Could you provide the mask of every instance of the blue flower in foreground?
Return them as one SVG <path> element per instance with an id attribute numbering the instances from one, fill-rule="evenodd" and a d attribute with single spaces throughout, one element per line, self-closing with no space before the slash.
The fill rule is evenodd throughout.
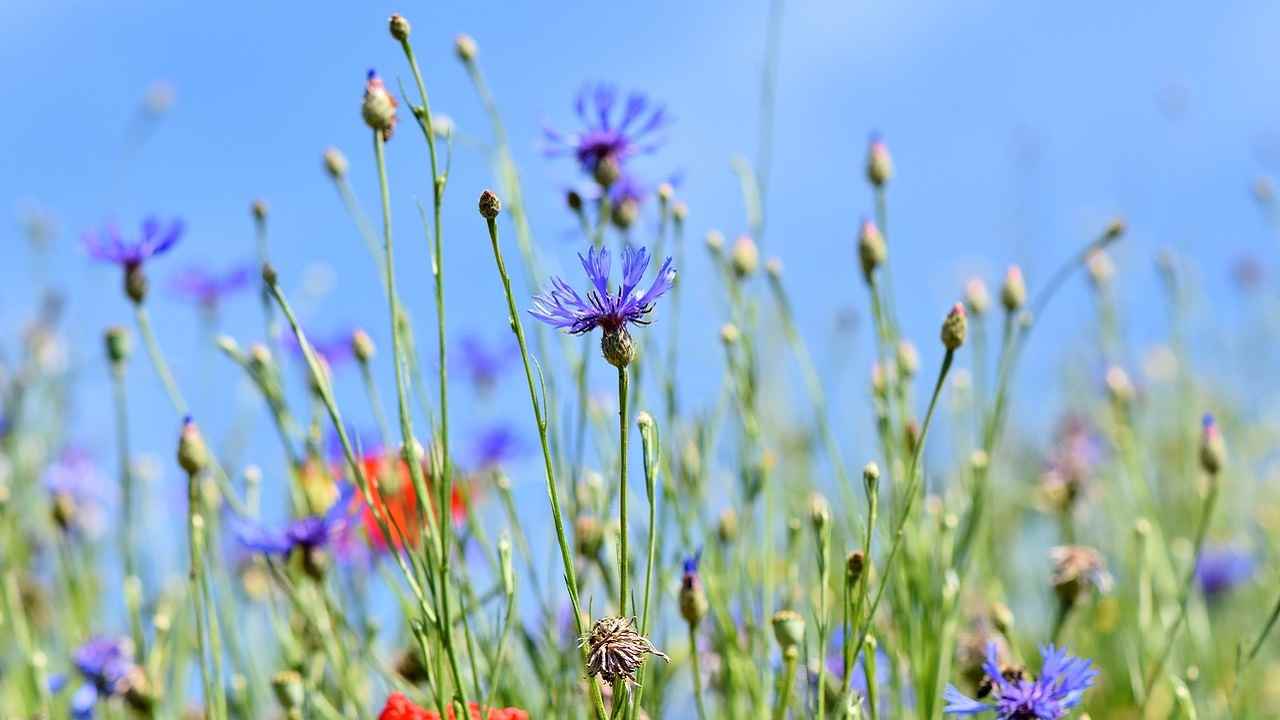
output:
<path id="1" fill-rule="evenodd" d="M 284 529 L 272 530 L 251 526 L 241 528 L 238 534 L 243 545 L 257 552 L 272 555 L 287 555 L 294 550 L 308 551 L 322 549 L 339 538 L 350 528 L 356 507 L 353 503 L 354 490 L 352 485 L 345 483 L 340 486 L 339 496 L 324 515 L 310 516 L 291 521 Z"/>
<path id="2" fill-rule="evenodd" d="M 83 720 L 93 717 L 95 704 L 100 700 L 123 696 L 140 680 L 140 670 L 134 662 L 131 643 L 125 638 L 96 637 L 81 645 L 74 654 L 73 663 L 85 682 L 75 693 L 71 700 L 72 718 Z M 51 691 L 58 692 L 69 682 L 65 674 L 50 678 Z"/>
<path id="3" fill-rule="evenodd" d="M 1250 554 L 1241 550 L 1224 547 L 1206 548 L 1198 559 L 1195 570 L 1195 578 L 1203 594 L 1210 600 L 1216 600 L 1228 591 L 1249 580 L 1254 574 L 1256 567 L 1256 559 Z"/>
<path id="4" fill-rule="evenodd" d="M 245 266 L 236 267 L 223 273 L 216 273 L 194 265 L 172 279 L 171 290 L 179 296 L 197 303 L 207 308 L 214 308 L 224 297 L 247 287 L 251 278 L 250 269 Z"/>
<path id="5" fill-rule="evenodd" d="M 176 219 L 164 226 L 157 217 L 152 216 L 145 219 L 142 226 L 140 238 L 135 242 L 128 242 L 124 240 L 119 231 L 114 225 L 107 226 L 103 231 L 87 233 L 83 239 L 86 250 L 94 259 L 126 266 L 137 266 L 152 257 L 165 253 L 175 245 L 183 233 L 184 225 L 181 220 Z"/>
<path id="6" fill-rule="evenodd" d="M 622 252 L 622 283 L 615 293 L 609 290 L 610 258 L 608 249 L 592 247 L 584 258 L 580 253 L 579 258 L 593 287 L 587 292 L 586 301 L 563 280 L 557 277 L 552 277 L 552 290 L 535 295 L 530 314 L 546 323 L 574 334 L 586 333 L 598 327 L 603 328 L 602 347 L 605 358 L 614 366 L 625 367 L 635 356 L 626 324 L 645 325 L 657 299 L 674 285 L 676 273 L 669 256 L 664 262 L 647 290 L 641 292 L 638 286 L 650 262 L 647 250 L 627 245 Z"/>
<path id="7" fill-rule="evenodd" d="M 608 161 L 618 169 L 624 161 L 636 155 L 651 152 L 663 143 L 657 135 L 666 125 L 668 120 L 665 109 L 641 93 L 633 92 L 621 103 L 616 87 L 606 84 L 583 87 L 575 100 L 575 111 L 584 128 L 577 133 L 564 134 L 549 128 L 544 129 L 548 155 L 572 154 L 584 172 L 598 177 L 601 164 Z"/>
<path id="8" fill-rule="evenodd" d="M 994 711 L 998 720 L 1061 720 L 1075 707 L 1098 674 L 1091 666 L 1091 661 L 1075 657 L 1051 645 L 1041 647 L 1042 665 L 1040 676 L 1033 681 L 1016 671 L 1002 671 L 997 658 L 997 645 L 990 643 L 987 650 L 987 658 L 983 668 L 992 686 L 993 703 L 982 702 L 968 697 L 949 684 L 944 693 L 945 706 L 944 713 L 954 715 L 974 715 Z"/>

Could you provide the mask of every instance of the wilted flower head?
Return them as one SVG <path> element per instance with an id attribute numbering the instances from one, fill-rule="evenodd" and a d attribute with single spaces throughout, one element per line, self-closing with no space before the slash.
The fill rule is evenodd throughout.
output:
<path id="1" fill-rule="evenodd" d="M 544 129 L 548 155 L 572 154 L 584 172 L 599 179 L 603 164 L 610 164 L 616 169 L 633 156 L 651 152 L 663 143 L 657 135 L 667 124 L 666 111 L 642 93 L 632 92 L 621 102 L 616 88 L 604 83 L 593 86 L 585 86 L 579 93 L 575 102 L 575 111 L 583 127 L 577 132 L 565 134 L 549 128 Z M 611 182 L 600 182 L 607 187 Z"/>
<path id="2" fill-rule="evenodd" d="M 250 269 L 246 266 L 235 267 L 222 273 L 216 273 L 199 266 L 192 266 L 173 278 L 171 285 L 172 291 L 177 295 L 208 308 L 216 307 L 223 298 L 247 287 L 251 278 Z"/>
<path id="3" fill-rule="evenodd" d="M 1253 555 L 1243 550 L 1227 547 L 1212 547 L 1204 549 L 1197 561 L 1195 569 L 1195 578 L 1203 594 L 1210 601 L 1218 599 L 1237 586 L 1246 582 L 1252 577 L 1256 569 L 1257 562 Z"/>
<path id="4" fill-rule="evenodd" d="M 72 661 L 84 682 L 74 694 L 70 702 L 72 718 L 83 720 L 93 717 L 95 704 L 100 700 L 129 696 L 135 704 L 142 701 L 141 693 L 145 688 L 145 676 L 134 661 L 132 643 L 126 638 L 94 637 L 76 649 Z M 59 675 L 50 679 L 51 690 L 58 692 L 69 683 L 66 675 Z"/>
<path id="5" fill-rule="evenodd" d="M 600 677 L 607 685 L 622 679 L 629 687 L 637 684 L 636 673 L 650 653 L 669 662 L 669 657 L 655 648 L 651 642 L 635 629 L 635 618 L 603 617 L 595 623 L 589 634 L 580 638 L 579 646 L 587 649 L 587 677 Z"/>
<path id="6" fill-rule="evenodd" d="M 1053 445 L 1047 454 L 1044 473 L 1041 478 L 1041 489 L 1049 501 L 1060 510 L 1069 507 L 1083 495 L 1093 470 L 1101 457 L 1101 446 L 1097 435 L 1084 418 L 1078 415 L 1068 415 L 1058 424 Z"/>
<path id="7" fill-rule="evenodd" d="M 605 331 L 602 341 L 606 359 L 613 364 L 624 367 L 635 355 L 626 328 L 627 323 L 645 325 L 657 299 L 674 285 L 676 273 L 669 256 L 664 262 L 647 290 L 641 292 L 638 286 L 650 262 L 648 250 L 627 245 L 622 252 L 622 282 L 615 293 L 609 290 L 610 260 L 608 249 L 591 247 L 585 257 L 580 254 L 579 258 L 593 287 L 587 294 L 586 302 L 572 287 L 558 277 L 552 277 L 552 290 L 535 295 L 530 314 L 546 323 L 574 334 L 586 333 L 599 326 Z M 626 347 L 610 347 L 622 344 Z"/>
<path id="8" fill-rule="evenodd" d="M 1106 564 L 1100 553 L 1093 548 L 1082 546 L 1060 546 L 1051 548 L 1049 555 L 1054 565 L 1051 578 L 1051 582 L 1061 602 L 1070 607 L 1086 591 L 1106 592 L 1110 590 L 1112 579 L 1106 568 Z"/>
<path id="9" fill-rule="evenodd" d="M 1042 662 L 1041 673 L 1035 680 L 1028 679 L 1022 671 L 1002 668 L 999 663 L 997 646 L 992 642 L 988 647 L 984 670 L 991 685 L 992 703 L 982 702 L 968 697 L 949 684 L 944 693 L 945 707 L 943 713 L 953 715 L 975 715 L 994 711 L 998 720 L 1061 720 L 1077 705 L 1098 674 L 1091 666 L 1091 661 L 1073 656 L 1051 645 L 1041 647 Z"/>

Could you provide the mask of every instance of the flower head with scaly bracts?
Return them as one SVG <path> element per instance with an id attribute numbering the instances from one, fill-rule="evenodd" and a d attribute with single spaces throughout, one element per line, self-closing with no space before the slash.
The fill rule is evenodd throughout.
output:
<path id="1" fill-rule="evenodd" d="M 585 300 L 563 280 L 557 277 L 552 278 L 552 289 L 535 296 L 530 314 L 546 323 L 574 334 L 587 333 L 599 326 L 603 329 L 602 348 L 605 358 L 613 365 L 623 367 L 630 363 L 635 353 L 626 325 L 630 323 L 640 325 L 648 324 L 648 318 L 657 299 L 674 285 L 676 274 L 671 257 L 667 257 L 647 290 L 641 292 L 638 286 L 650 262 L 649 254 L 646 249 L 628 246 L 623 249 L 621 286 L 614 293 L 609 290 L 610 258 L 607 248 L 591 248 L 585 257 L 580 254 L 579 258 L 592 285 Z"/>
<path id="2" fill-rule="evenodd" d="M 148 286 L 142 267 L 145 261 L 168 251 L 178 242 L 184 230 L 184 223 L 176 218 L 166 226 L 157 218 L 152 216 L 144 219 L 140 238 L 134 242 L 126 242 L 115 225 L 110 225 L 100 232 L 87 233 L 83 239 L 84 246 L 89 255 L 95 259 L 120 265 L 124 272 L 124 287 L 127 297 L 135 303 L 141 303 L 146 297 Z"/>
<path id="3" fill-rule="evenodd" d="M 1022 672 L 1000 668 L 996 643 L 990 643 L 987 649 L 987 657 L 983 668 L 992 686 L 991 694 L 994 702 L 987 703 L 967 697 L 951 684 L 944 691 L 945 706 L 944 713 L 950 715 L 974 715 L 990 712 L 996 713 L 997 720 L 1062 720 L 1077 704 L 1099 673 L 1091 667 L 1091 661 L 1073 656 L 1049 644 L 1041 648 L 1042 666 L 1040 675 L 1034 680 L 1027 679 Z"/>
<path id="4" fill-rule="evenodd" d="M 607 84 L 583 87 L 575 102 L 575 111 L 583 126 L 579 132 L 564 134 L 550 128 L 544 128 L 547 155 L 572 154 L 583 171 L 600 181 L 605 187 L 613 183 L 603 181 L 603 166 L 612 166 L 611 172 L 616 172 L 626 160 L 636 155 L 652 152 L 662 144 L 662 139 L 657 136 L 669 121 L 664 109 L 642 93 L 632 92 L 620 103 L 617 88 Z"/>
<path id="5" fill-rule="evenodd" d="M 173 278 L 171 285 L 172 292 L 176 295 L 210 309 L 215 308 L 225 297 L 248 287 L 251 276 L 250 269 L 246 266 L 239 266 L 222 273 L 216 273 L 197 266 L 192 266 Z"/>

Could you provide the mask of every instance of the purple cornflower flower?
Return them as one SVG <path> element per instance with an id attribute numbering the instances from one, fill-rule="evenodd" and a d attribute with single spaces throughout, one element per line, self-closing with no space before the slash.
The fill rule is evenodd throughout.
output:
<path id="1" fill-rule="evenodd" d="M 307 332 L 307 339 L 316 355 L 326 363 L 331 369 L 337 365 L 344 363 L 354 357 L 351 331 L 342 331 L 325 337 L 319 337 Z M 282 344 L 299 358 L 303 358 L 302 348 L 294 334 L 286 331 L 282 336 Z"/>
<path id="2" fill-rule="evenodd" d="M 132 243 L 126 242 L 114 225 L 107 226 L 101 233 L 91 232 L 84 236 L 83 243 L 90 256 L 101 261 L 114 263 L 121 266 L 124 272 L 124 289 L 127 297 L 136 304 L 142 303 L 146 296 L 148 287 L 147 279 L 142 271 L 142 265 L 146 260 L 166 252 L 176 244 L 183 232 L 184 226 L 181 220 L 175 219 L 167 226 L 163 226 L 155 216 L 144 219 L 139 240 Z"/>
<path id="3" fill-rule="evenodd" d="M 640 293 L 638 286 L 650 262 L 647 250 L 627 245 L 622 252 L 622 283 L 615 293 L 609 291 L 610 257 L 606 248 L 591 248 L 585 257 L 579 254 L 579 258 L 593 287 L 587 294 L 586 301 L 561 278 L 552 277 L 552 289 L 535 296 L 530 314 L 546 323 L 574 334 L 588 333 L 598 326 L 603 329 L 602 348 L 606 360 L 618 367 L 625 367 L 634 357 L 635 351 L 626 327 L 628 323 L 645 325 L 657 299 L 674 285 L 676 274 L 670 257 L 666 258 L 648 289 Z"/>
<path id="4" fill-rule="evenodd" d="M 54 521 L 65 531 L 76 531 L 91 537 L 96 536 L 104 529 L 108 482 L 86 451 L 78 447 L 69 447 L 64 449 L 56 460 L 48 466 L 43 475 L 43 484 L 52 501 Z"/>
<path id="5" fill-rule="evenodd" d="M 215 273 L 198 266 L 192 266 L 172 279 L 171 288 L 174 294 L 197 303 L 207 309 L 214 309 L 224 297 L 248 287 L 251 276 L 248 266 L 239 266 L 222 273 Z"/>
<path id="6" fill-rule="evenodd" d="M 498 466 L 516 456 L 522 450 L 522 444 L 519 436 L 509 425 L 496 425 L 487 429 L 475 438 L 472 448 L 473 462 L 477 470 L 484 470 Z"/>
<path id="7" fill-rule="evenodd" d="M 627 160 L 636 155 L 652 152 L 662 144 L 662 138 L 655 136 L 666 126 L 668 119 L 664 108 L 640 92 L 631 92 L 621 104 L 616 87 L 604 83 L 593 86 L 587 85 L 579 93 L 575 102 L 575 111 L 583 126 L 579 132 L 564 134 L 550 128 L 545 128 L 546 154 L 553 155 L 572 154 L 583 171 L 597 178 L 601 176 L 602 164 L 612 165 L 614 173 Z"/>
<path id="8" fill-rule="evenodd" d="M 132 690 L 141 690 L 140 685 L 143 681 L 140 670 L 134 661 L 132 645 L 127 638 L 94 637 L 79 647 L 73 657 L 73 663 L 85 682 L 74 694 L 71 700 L 72 717 L 76 720 L 85 720 L 93 717 L 95 705 L 98 701 L 127 695 Z M 66 686 L 69 680 L 66 675 L 58 675 L 50 678 L 50 690 L 56 693 Z"/>
<path id="9" fill-rule="evenodd" d="M 1224 594 L 1250 579 L 1256 570 L 1256 560 L 1249 552 L 1229 547 L 1205 548 L 1197 561 L 1195 572 L 1195 578 L 1203 594 L 1210 601 L 1220 599 Z"/>
<path id="10" fill-rule="evenodd" d="M 518 346 L 510 341 L 500 342 L 491 347 L 475 335 L 469 335 L 462 338 L 460 345 L 463 370 L 477 390 L 487 392 L 493 388 L 502 372 L 508 367 L 516 356 Z"/>
<path id="11" fill-rule="evenodd" d="M 344 483 L 340 487 L 339 496 L 324 515 L 309 516 L 292 521 L 283 529 L 273 530 L 250 526 L 241 528 L 238 534 L 243 545 L 255 551 L 270 555 L 286 555 L 295 550 L 307 552 L 322 549 L 340 537 L 350 526 L 356 507 L 353 503 L 354 492 L 352 484 Z"/>
<path id="12" fill-rule="evenodd" d="M 953 715 L 974 715 L 994 711 L 998 720 L 1061 720 L 1075 707 L 1098 674 L 1091 666 L 1091 661 L 1069 655 L 1066 651 L 1048 645 L 1041 647 L 1042 665 L 1040 676 L 1034 680 L 1027 679 L 1021 671 L 1002 669 L 998 660 L 996 643 L 990 643 L 987 650 L 987 658 L 983 668 L 992 686 L 991 694 L 994 702 L 986 703 L 967 697 L 952 685 L 948 685 L 944 693 L 945 707 L 943 713 Z"/>

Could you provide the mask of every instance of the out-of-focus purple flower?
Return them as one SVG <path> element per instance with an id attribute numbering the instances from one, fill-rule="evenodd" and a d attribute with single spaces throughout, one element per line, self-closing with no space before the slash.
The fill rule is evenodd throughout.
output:
<path id="1" fill-rule="evenodd" d="M 324 515 L 310 516 L 294 520 L 282 529 L 271 530 L 254 526 L 240 527 L 238 534 L 243 545 L 252 550 L 269 555 L 287 555 L 294 550 L 308 551 L 322 549 L 337 539 L 350 528 L 357 507 L 353 503 L 354 492 L 352 484 L 344 483 L 340 486 L 339 496 Z"/>
<path id="2" fill-rule="evenodd" d="M 585 257 L 579 254 L 579 258 L 592 285 L 585 300 L 561 278 L 552 277 L 552 289 L 535 296 L 530 314 L 546 323 L 574 334 L 586 333 L 599 326 L 607 332 L 623 329 L 627 323 L 645 325 L 656 300 L 674 285 L 676 273 L 669 256 L 664 262 L 647 290 L 640 293 L 638 286 L 650 262 L 648 250 L 627 245 L 622 252 L 622 283 L 616 292 L 609 291 L 610 255 L 606 248 L 591 248 Z"/>
<path id="3" fill-rule="evenodd" d="M 663 144 L 659 133 L 669 122 L 664 108 L 642 93 L 632 92 L 621 103 L 618 91 L 614 86 L 602 83 L 593 86 L 587 85 L 579 93 L 575 102 L 575 111 L 582 125 L 578 132 L 564 133 L 545 127 L 546 153 L 553 156 L 571 154 L 585 173 L 595 176 L 601 163 L 607 160 L 620 166 L 631 157 L 651 152 Z"/>
<path id="4" fill-rule="evenodd" d="M 475 388 L 485 393 L 492 389 L 497 382 L 501 374 L 517 356 L 518 346 L 509 340 L 495 343 L 492 347 L 473 334 L 462 337 L 460 344 L 462 368 Z"/>
<path id="5" fill-rule="evenodd" d="M 880 690 L 878 708 L 880 716 L 884 716 L 888 708 L 893 702 L 892 694 L 888 690 L 890 679 L 891 660 L 883 648 L 877 647 L 875 651 L 875 677 L 876 687 Z M 834 632 L 825 662 L 825 669 L 834 678 L 842 679 L 844 670 L 843 645 L 843 631 L 839 627 Z M 858 694 L 865 714 L 868 708 L 867 704 L 868 690 L 862 656 L 855 661 L 850 677 L 850 687 Z M 902 697 L 904 705 L 914 704 L 914 697 L 908 689 L 904 687 Z M 813 674 L 811 681 L 811 690 L 817 692 L 817 675 Z M 827 687 L 829 693 L 834 686 L 829 680 Z"/>
<path id="6" fill-rule="evenodd" d="M 1034 680 L 1027 679 L 1022 672 L 1006 672 L 999 666 L 996 644 L 989 644 L 984 670 L 992 686 L 992 702 L 982 702 L 968 697 L 952 685 L 948 685 L 944 693 L 944 713 L 951 715 L 975 715 L 994 711 L 998 720 L 1061 720 L 1077 705 L 1098 674 L 1089 660 L 1075 657 L 1051 645 L 1041 647 L 1042 666 L 1040 675 Z"/>
<path id="7" fill-rule="evenodd" d="M 166 252 L 178 242 L 184 230 L 184 224 L 180 219 L 176 219 L 165 225 L 155 216 L 150 216 L 143 221 L 140 238 L 134 242 L 129 242 L 124 239 L 116 226 L 110 225 L 98 232 L 86 233 L 83 239 L 84 245 L 90 256 L 101 261 L 114 263 L 127 267 L 137 267 L 148 259 Z"/>
<path id="8" fill-rule="evenodd" d="M 85 682 L 74 694 L 70 702 L 73 719 L 84 720 L 93 717 L 94 708 L 98 701 L 126 695 L 137 684 L 142 683 L 140 670 L 134 661 L 132 645 L 127 638 L 105 637 L 94 637 L 79 647 L 74 653 L 73 664 Z M 57 675 L 50 679 L 50 688 L 54 693 L 59 692 L 70 682 L 66 675 Z"/>
<path id="9" fill-rule="evenodd" d="M 91 538 L 99 535 L 105 527 L 105 510 L 109 497 L 109 483 L 89 454 L 83 448 L 72 446 L 64 449 L 55 461 L 46 468 L 42 480 L 53 504 L 55 521 L 66 531 L 77 531 Z"/>
<path id="10" fill-rule="evenodd" d="M 229 295 L 248 287 L 251 277 L 250 269 L 246 266 L 239 266 L 221 273 L 216 273 L 197 266 L 193 266 L 174 277 L 171 283 L 171 290 L 178 296 L 197 303 L 207 308 L 215 308 L 222 299 Z"/>
<path id="11" fill-rule="evenodd" d="M 325 361 L 332 368 L 351 360 L 354 356 L 351 331 L 344 331 L 321 337 L 307 332 L 307 339 L 316 355 Z M 286 332 L 282 334 L 282 344 L 299 359 L 303 357 L 302 349 L 295 335 L 290 332 Z"/>
<path id="12" fill-rule="evenodd" d="M 1256 569 L 1256 560 L 1249 552 L 1229 547 L 1211 547 L 1204 550 L 1197 561 L 1195 572 L 1195 578 L 1203 594 L 1210 601 L 1219 599 L 1230 590 L 1251 579 Z"/>
<path id="13" fill-rule="evenodd" d="M 1065 417 L 1058 425 L 1053 446 L 1049 449 L 1045 461 L 1045 472 L 1041 479 L 1041 484 L 1047 495 L 1063 507 L 1068 507 L 1084 493 L 1093 470 L 1101 459 L 1102 451 L 1101 443 L 1089 423 L 1081 416 L 1072 414 Z"/>
<path id="14" fill-rule="evenodd" d="M 487 429 L 477 436 L 473 444 L 472 453 L 472 461 L 475 468 L 481 470 L 492 468 L 510 460 L 518 455 L 522 451 L 523 446 L 519 436 L 511 426 L 500 424 Z"/>
<path id="15" fill-rule="evenodd" d="M 1259 259 L 1251 253 L 1238 258 L 1232 266 L 1231 275 L 1233 281 L 1238 289 L 1245 292 L 1252 292 L 1262 285 L 1265 273 L 1263 266 Z"/>

